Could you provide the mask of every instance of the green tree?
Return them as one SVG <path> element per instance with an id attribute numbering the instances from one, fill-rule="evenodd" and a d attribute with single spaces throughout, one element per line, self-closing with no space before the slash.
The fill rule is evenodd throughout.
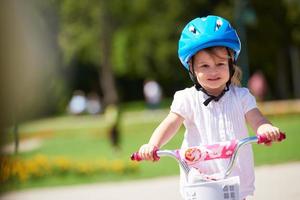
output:
<path id="1" fill-rule="evenodd" d="M 257 17 L 257 23 L 253 26 L 248 28 L 249 42 L 248 40 L 250 57 L 251 59 L 250 64 L 253 72 L 256 70 L 261 69 L 265 74 L 269 83 L 269 86 L 271 90 L 271 96 L 277 98 L 289 98 L 293 97 L 292 90 L 292 82 L 290 58 L 289 50 L 290 46 L 293 42 L 291 25 L 287 18 L 289 12 L 286 5 L 284 4 L 282 0 L 277 0 L 273 2 L 261 1 L 255 1 L 252 1 Z"/>
<path id="2" fill-rule="evenodd" d="M 284 6 L 285 4 L 287 10 L 287 14 L 286 19 L 290 29 L 291 33 L 290 55 L 291 64 L 292 68 L 292 73 L 293 85 L 294 95 L 296 98 L 300 98 L 300 78 L 299 80 L 300 74 L 300 54 L 299 50 L 300 46 L 300 2 L 296 0 L 284 0 Z"/>
<path id="3" fill-rule="evenodd" d="M 181 73 L 185 73 L 177 59 L 177 44 L 179 36 L 185 22 L 200 13 L 198 8 L 207 8 L 207 1 L 189 1 L 189 3 L 185 3 L 179 0 L 169 0 L 165 1 L 151 0 L 134 0 L 126 1 L 114 0 L 108 1 L 102 0 L 94 0 L 79 2 L 75 2 L 71 0 L 58 1 L 60 9 L 61 24 L 60 43 L 63 49 L 66 63 L 70 63 L 75 57 L 86 62 L 91 62 L 99 67 L 100 84 L 104 94 L 104 101 L 108 103 L 115 102 L 117 98 L 116 88 L 114 82 L 114 75 L 119 77 L 152 78 L 158 79 L 165 83 L 169 84 L 173 81 L 179 81 L 184 82 L 184 76 L 177 76 Z"/>
<path id="4" fill-rule="evenodd" d="M 82 1 L 64 0 L 59 2 L 59 13 L 61 20 L 60 32 L 59 36 L 60 40 L 60 44 L 64 52 L 64 57 L 65 63 L 69 63 L 76 58 L 84 62 L 92 63 L 96 66 L 98 66 L 100 84 L 103 93 L 104 99 L 103 98 L 104 105 L 117 103 L 118 97 L 113 74 L 112 74 L 111 51 L 112 35 L 114 31 L 114 19 L 110 11 L 114 2 L 113 1 L 97 0 Z"/>
<path id="5" fill-rule="evenodd" d="M 65 60 L 69 62 L 76 57 L 85 62 L 91 62 L 98 66 L 101 87 L 107 102 L 112 102 L 117 98 L 116 87 L 114 83 L 114 78 L 130 77 L 136 79 L 154 78 L 162 83 L 165 89 L 178 85 L 190 84 L 186 74 L 177 57 L 177 43 L 183 26 L 190 20 L 196 17 L 211 14 L 221 15 L 230 20 L 235 26 L 234 15 L 234 8 L 236 1 L 231 0 L 223 1 L 193 0 L 186 2 L 178 0 L 130 0 L 126 1 L 116 0 L 107 1 L 103 0 L 93 0 L 77 2 L 70 0 L 58 1 L 60 5 L 61 24 L 60 43 L 64 50 Z M 253 0 L 248 3 L 246 7 L 249 11 L 247 17 L 246 27 L 250 72 L 262 69 L 266 75 L 272 91 L 270 96 L 284 98 L 291 97 L 292 84 L 290 80 L 291 74 L 290 54 L 288 50 L 294 43 L 298 49 L 299 15 L 298 2 L 294 0 L 278 0 L 274 3 Z M 274 84 L 279 80 L 281 84 Z"/>
<path id="6" fill-rule="evenodd" d="M 165 92 L 172 94 L 176 88 L 177 90 L 179 85 L 190 84 L 189 77 L 179 61 L 177 54 L 177 45 L 182 29 L 186 22 L 197 16 L 207 14 L 203 8 L 207 9 L 211 6 L 208 1 L 192 1 L 184 2 L 180 0 L 167 0 L 163 1 L 155 0 L 145 0 L 135 1 L 133 0 L 124 2 L 122 7 L 117 7 L 116 13 L 119 13 L 119 25 L 114 35 L 113 44 L 113 54 L 114 72 L 119 76 L 133 77 L 142 79 L 153 78 L 159 81 L 164 87 Z"/>

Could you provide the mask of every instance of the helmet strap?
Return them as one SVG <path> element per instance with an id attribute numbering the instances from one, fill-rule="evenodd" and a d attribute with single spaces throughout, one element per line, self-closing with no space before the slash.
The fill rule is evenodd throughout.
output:
<path id="1" fill-rule="evenodd" d="M 206 90 L 202 87 L 200 90 L 206 94 L 206 95 L 210 97 L 206 99 L 203 103 L 206 107 L 212 100 L 216 101 L 216 102 L 220 100 L 223 95 L 229 90 L 229 88 L 226 82 L 226 85 L 223 91 L 217 96 L 215 96 L 208 94 Z"/>

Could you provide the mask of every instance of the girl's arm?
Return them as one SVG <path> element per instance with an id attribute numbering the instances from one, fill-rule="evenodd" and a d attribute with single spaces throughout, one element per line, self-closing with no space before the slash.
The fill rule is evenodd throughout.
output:
<path id="1" fill-rule="evenodd" d="M 154 160 L 153 155 L 153 151 L 160 148 L 161 147 L 169 141 L 176 133 L 184 120 L 184 118 L 177 114 L 172 112 L 171 111 L 168 115 L 160 124 L 155 130 L 152 135 L 148 143 L 149 144 L 146 144 L 142 145 L 139 151 L 140 156 L 145 160 Z"/>
<path id="2" fill-rule="evenodd" d="M 276 141 L 280 134 L 280 129 L 272 125 L 270 121 L 267 120 L 257 108 L 255 108 L 247 112 L 245 116 L 247 121 L 257 135 L 265 135 L 269 140 Z"/>

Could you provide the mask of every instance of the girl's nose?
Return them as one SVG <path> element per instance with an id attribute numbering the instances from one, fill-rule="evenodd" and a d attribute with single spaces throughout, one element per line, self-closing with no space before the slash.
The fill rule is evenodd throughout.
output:
<path id="1" fill-rule="evenodd" d="M 213 65 L 210 69 L 210 73 L 213 74 L 218 73 L 218 69 L 216 65 Z"/>

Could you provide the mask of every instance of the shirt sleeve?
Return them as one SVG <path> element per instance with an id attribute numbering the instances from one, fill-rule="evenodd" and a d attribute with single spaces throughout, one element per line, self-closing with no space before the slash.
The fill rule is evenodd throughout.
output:
<path id="1" fill-rule="evenodd" d="M 184 91 L 177 91 L 174 96 L 173 101 L 170 108 L 170 111 L 174 113 L 178 114 L 185 119 L 186 119 L 187 115 L 187 103 L 186 94 L 185 96 Z"/>
<path id="2" fill-rule="evenodd" d="M 257 107 L 256 100 L 255 98 L 250 92 L 247 88 L 242 88 L 241 91 L 240 95 L 243 109 L 244 114 L 245 114 L 249 111 Z"/>

